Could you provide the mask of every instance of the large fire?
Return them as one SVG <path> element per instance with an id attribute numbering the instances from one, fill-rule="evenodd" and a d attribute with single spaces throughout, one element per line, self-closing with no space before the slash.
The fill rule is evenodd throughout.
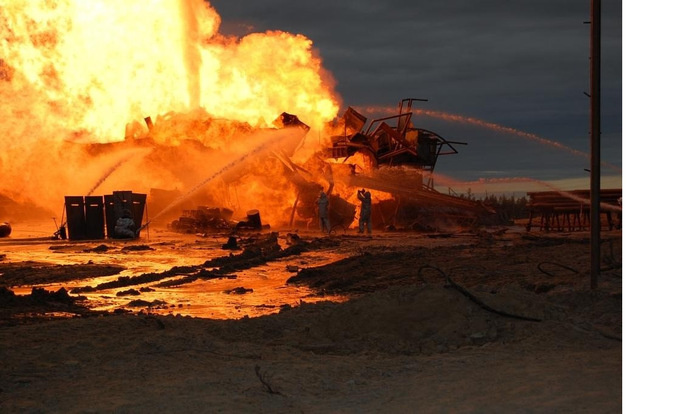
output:
<path id="1" fill-rule="evenodd" d="M 278 31 L 252 34 L 239 38 L 218 34 L 220 17 L 206 0 L 6 0 L 0 10 L 0 95 L 2 99 L 0 137 L 3 146 L 0 156 L 0 194 L 45 206 L 55 213 L 61 208 L 63 195 L 102 194 L 121 189 L 147 192 L 152 188 L 177 189 L 185 193 L 208 177 L 215 177 L 210 187 L 221 203 L 243 210 L 258 207 L 268 220 L 288 220 L 288 211 L 260 205 L 266 202 L 291 206 L 296 195 L 290 187 L 274 186 L 276 178 L 285 175 L 284 163 L 246 159 L 246 153 L 263 150 L 268 142 L 290 141 L 298 162 L 305 162 L 326 140 L 325 126 L 337 115 L 340 103 L 333 89 L 335 84 L 306 36 Z M 315 139 L 303 139 L 271 128 L 283 111 L 296 115 L 311 129 L 306 135 Z M 236 175 L 216 173 L 236 160 L 246 161 L 246 167 Z M 249 177 L 254 169 L 263 169 L 265 180 Z M 152 129 L 146 128 L 144 117 L 153 119 Z"/>

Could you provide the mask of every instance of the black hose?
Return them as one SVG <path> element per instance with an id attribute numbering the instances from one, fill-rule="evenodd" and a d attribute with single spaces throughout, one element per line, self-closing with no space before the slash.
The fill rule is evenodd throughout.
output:
<path id="1" fill-rule="evenodd" d="M 437 267 L 430 265 L 425 265 L 420 267 L 418 271 L 421 281 L 426 282 L 422 277 L 422 271 L 427 268 L 430 268 L 438 271 L 444 276 L 450 287 L 454 288 L 483 309 L 489 312 L 505 317 L 536 322 L 541 322 L 541 319 L 511 314 L 509 313 L 494 309 L 487 305 L 463 287 L 455 283 L 450 277 Z"/>
<path id="2" fill-rule="evenodd" d="M 546 274 L 551 277 L 555 277 L 556 276 L 546 271 L 542 268 L 542 265 L 547 264 L 555 265 L 570 271 L 577 274 L 581 273 L 577 270 L 572 268 L 555 262 L 542 262 L 537 265 L 538 268 L 541 272 Z"/>

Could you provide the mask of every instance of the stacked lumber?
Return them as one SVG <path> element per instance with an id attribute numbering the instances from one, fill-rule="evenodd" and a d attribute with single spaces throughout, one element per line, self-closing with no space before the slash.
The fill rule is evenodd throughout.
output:
<path id="1" fill-rule="evenodd" d="M 526 229 L 530 231 L 535 220 L 539 218 L 539 230 L 544 231 L 582 231 L 590 228 L 590 190 L 585 190 L 528 192 L 529 201 L 528 208 L 530 212 L 529 219 Z M 616 228 L 621 228 L 621 205 L 622 189 L 600 189 L 600 211 L 606 216 L 609 230 Z"/>

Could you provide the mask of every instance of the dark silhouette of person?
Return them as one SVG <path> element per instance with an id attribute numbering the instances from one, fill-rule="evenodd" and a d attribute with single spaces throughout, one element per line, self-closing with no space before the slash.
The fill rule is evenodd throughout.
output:
<path id="1" fill-rule="evenodd" d="M 365 226 L 367 229 L 367 233 L 371 235 L 371 192 L 362 189 L 357 191 L 357 198 L 361 201 L 361 205 L 359 223 L 359 233 L 364 233 Z"/>

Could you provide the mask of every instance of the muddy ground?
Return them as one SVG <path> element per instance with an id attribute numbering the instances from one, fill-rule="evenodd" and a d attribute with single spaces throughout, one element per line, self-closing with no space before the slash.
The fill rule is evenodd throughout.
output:
<path id="1" fill-rule="evenodd" d="M 516 226 L 444 233 L 375 233 L 371 238 L 341 233 L 326 237 L 310 232 L 282 231 L 244 240 L 239 251 L 221 250 L 221 240 L 176 244 L 171 254 L 181 253 L 193 260 L 158 269 L 130 268 L 129 260 L 113 260 L 93 250 L 102 244 L 80 245 L 80 264 L 67 260 L 77 254 L 53 252 L 32 263 L 16 249 L 8 249 L 0 265 L 0 361 L 0 412 L 483 412 L 621 412 L 622 405 L 622 231 L 604 231 L 602 271 L 596 291 L 590 289 L 588 233 L 526 233 Z M 95 307 L 95 298 L 113 296 L 128 289 L 161 291 L 213 281 L 241 284 L 236 299 L 250 295 L 245 277 L 263 266 L 288 270 L 284 289 L 303 289 L 303 295 L 240 309 L 266 309 L 266 316 L 215 319 L 190 316 L 185 306 L 165 311 L 147 300 L 136 306 Z M 126 257 L 156 255 L 163 240 L 130 244 L 150 246 L 153 250 L 127 251 Z M 107 249 L 122 254 L 126 245 L 105 244 Z M 100 283 L 124 284 L 100 289 Z M 52 242 L 34 248 L 48 251 Z M 197 246 L 196 254 L 183 253 Z"/>

